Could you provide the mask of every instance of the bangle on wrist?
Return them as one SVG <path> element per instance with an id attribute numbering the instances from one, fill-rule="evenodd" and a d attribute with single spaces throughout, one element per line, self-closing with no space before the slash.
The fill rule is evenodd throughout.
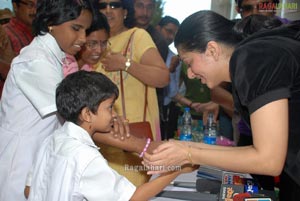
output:
<path id="1" fill-rule="evenodd" d="M 193 103 L 192 100 L 191 102 L 188 106 L 191 108 Z"/>
<path id="2" fill-rule="evenodd" d="M 140 158 L 142 158 L 144 154 L 147 150 L 150 144 L 151 140 L 150 138 L 147 138 L 147 141 L 143 150 L 139 155 Z"/>
<path id="3" fill-rule="evenodd" d="M 125 69 L 124 69 L 127 73 L 128 70 L 131 66 L 131 62 L 130 58 L 127 58 L 126 62 L 125 63 Z"/>

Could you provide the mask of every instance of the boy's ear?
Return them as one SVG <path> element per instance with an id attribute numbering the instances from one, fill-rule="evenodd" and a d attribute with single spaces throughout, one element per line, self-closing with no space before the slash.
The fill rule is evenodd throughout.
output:
<path id="1" fill-rule="evenodd" d="M 86 107 L 84 107 L 81 111 L 80 116 L 79 114 L 79 119 L 84 122 L 91 122 L 92 117 L 91 115 L 91 111 Z"/>

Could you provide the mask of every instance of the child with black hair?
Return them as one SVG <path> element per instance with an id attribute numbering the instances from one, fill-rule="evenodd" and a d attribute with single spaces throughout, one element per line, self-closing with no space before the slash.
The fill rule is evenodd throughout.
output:
<path id="1" fill-rule="evenodd" d="M 55 95 L 55 90 L 57 85 L 63 78 L 62 65 L 65 61 L 66 54 L 74 55 L 78 53 L 84 45 L 86 41 L 86 31 L 90 26 L 96 11 L 92 1 L 88 0 L 80 1 L 82 0 L 39 0 L 35 6 L 37 11 L 33 23 L 34 39 L 28 46 L 24 47 L 18 56 L 14 58 L 8 74 L 6 78 L 0 103 L 0 200 L 24 201 L 25 198 L 22 190 L 26 180 L 26 176 L 32 165 L 32 162 L 41 143 L 47 137 L 52 134 L 54 130 L 60 127 L 62 123 L 56 114 Z"/>
<path id="2" fill-rule="evenodd" d="M 154 180 L 137 188 L 126 179 L 108 166 L 107 162 L 99 152 L 97 147 L 93 142 L 92 137 L 96 132 L 109 133 L 112 128 L 113 120 L 117 115 L 113 110 L 113 105 L 118 96 L 118 88 L 112 81 L 102 74 L 96 72 L 78 71 L 67 76 L 58 86 L 56 92 L 56 99 L 57 111 L 66 121 L 62 127 L 57 130 L 43 142 L 37 156 L 33 170 L 33 174 L 29 196 L 30 201 L 57 200 L 87 200 L 91 201 L 108 200 L 147 200 L 157 194 L 177 176 L 180 172 L 174 172 L 161 176 Z M 185 167 L 183 171 L 191 171 L 193 168 Z"/>

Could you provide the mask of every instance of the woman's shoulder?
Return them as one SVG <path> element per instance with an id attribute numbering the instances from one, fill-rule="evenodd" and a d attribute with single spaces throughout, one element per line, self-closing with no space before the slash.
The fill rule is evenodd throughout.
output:
<path id="1" fill-rule="evenodd" d="M 144 29 L 136 27 L 134 27 L 130 29 L 127 31 L 128 36 L 129 34 L 130 36 L 133 32 L 135 35 L 149 35 L 147 31 Z"/>

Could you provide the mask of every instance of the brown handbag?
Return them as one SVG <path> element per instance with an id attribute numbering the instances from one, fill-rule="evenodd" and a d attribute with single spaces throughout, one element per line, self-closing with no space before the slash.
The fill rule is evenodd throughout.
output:
<path id="1" fill-rule="evenodd" d="M 144 121 L 138 122 L 129 123 L 130 134 L 136 136 L 136 137 L 149 138 L 153 141 L 153 137 L 150 123 L 147 121 L 146 120 L 146 111 L 148 102 L 147 100 L 147 96 L 148 88 L 146 84 L 145 87 L 145 98 L 144 109 L 143 120 Z M 126 116 L 125 97 L 124 92 L 123 75 L 122 71 L 120 71 L 120 84 L 121 92 L 122 106 L 123 116 L 126 120 Z M 130 47 L 133 35 L 134 35 L 134 32 L 133 32 L 130 37 L 125 49 L 123 53 L 124 56 L 131 57 L 131 49 Z"/>
<path id="2" fill-rule="evenodd" d="M 147 99 L 147 94 L 148 88 L 149 87 L 145 86 L 145 97 L 144 110 L 143 121 L 139 122 L 137 122 L 129 123 L 130 134 L 136 136 L 136 137 L 149 138 L 153 141 L 153 137 L 150 123 L 147 120 L 146 122 L 146 117 Z M 122 76 L 122 72 L 121 71 L 120 79 L 121 91 L 122 105 L 123 115 L 126 120 L 126 112 L 125 103 L 124 92 L 124 88 Z"/>

